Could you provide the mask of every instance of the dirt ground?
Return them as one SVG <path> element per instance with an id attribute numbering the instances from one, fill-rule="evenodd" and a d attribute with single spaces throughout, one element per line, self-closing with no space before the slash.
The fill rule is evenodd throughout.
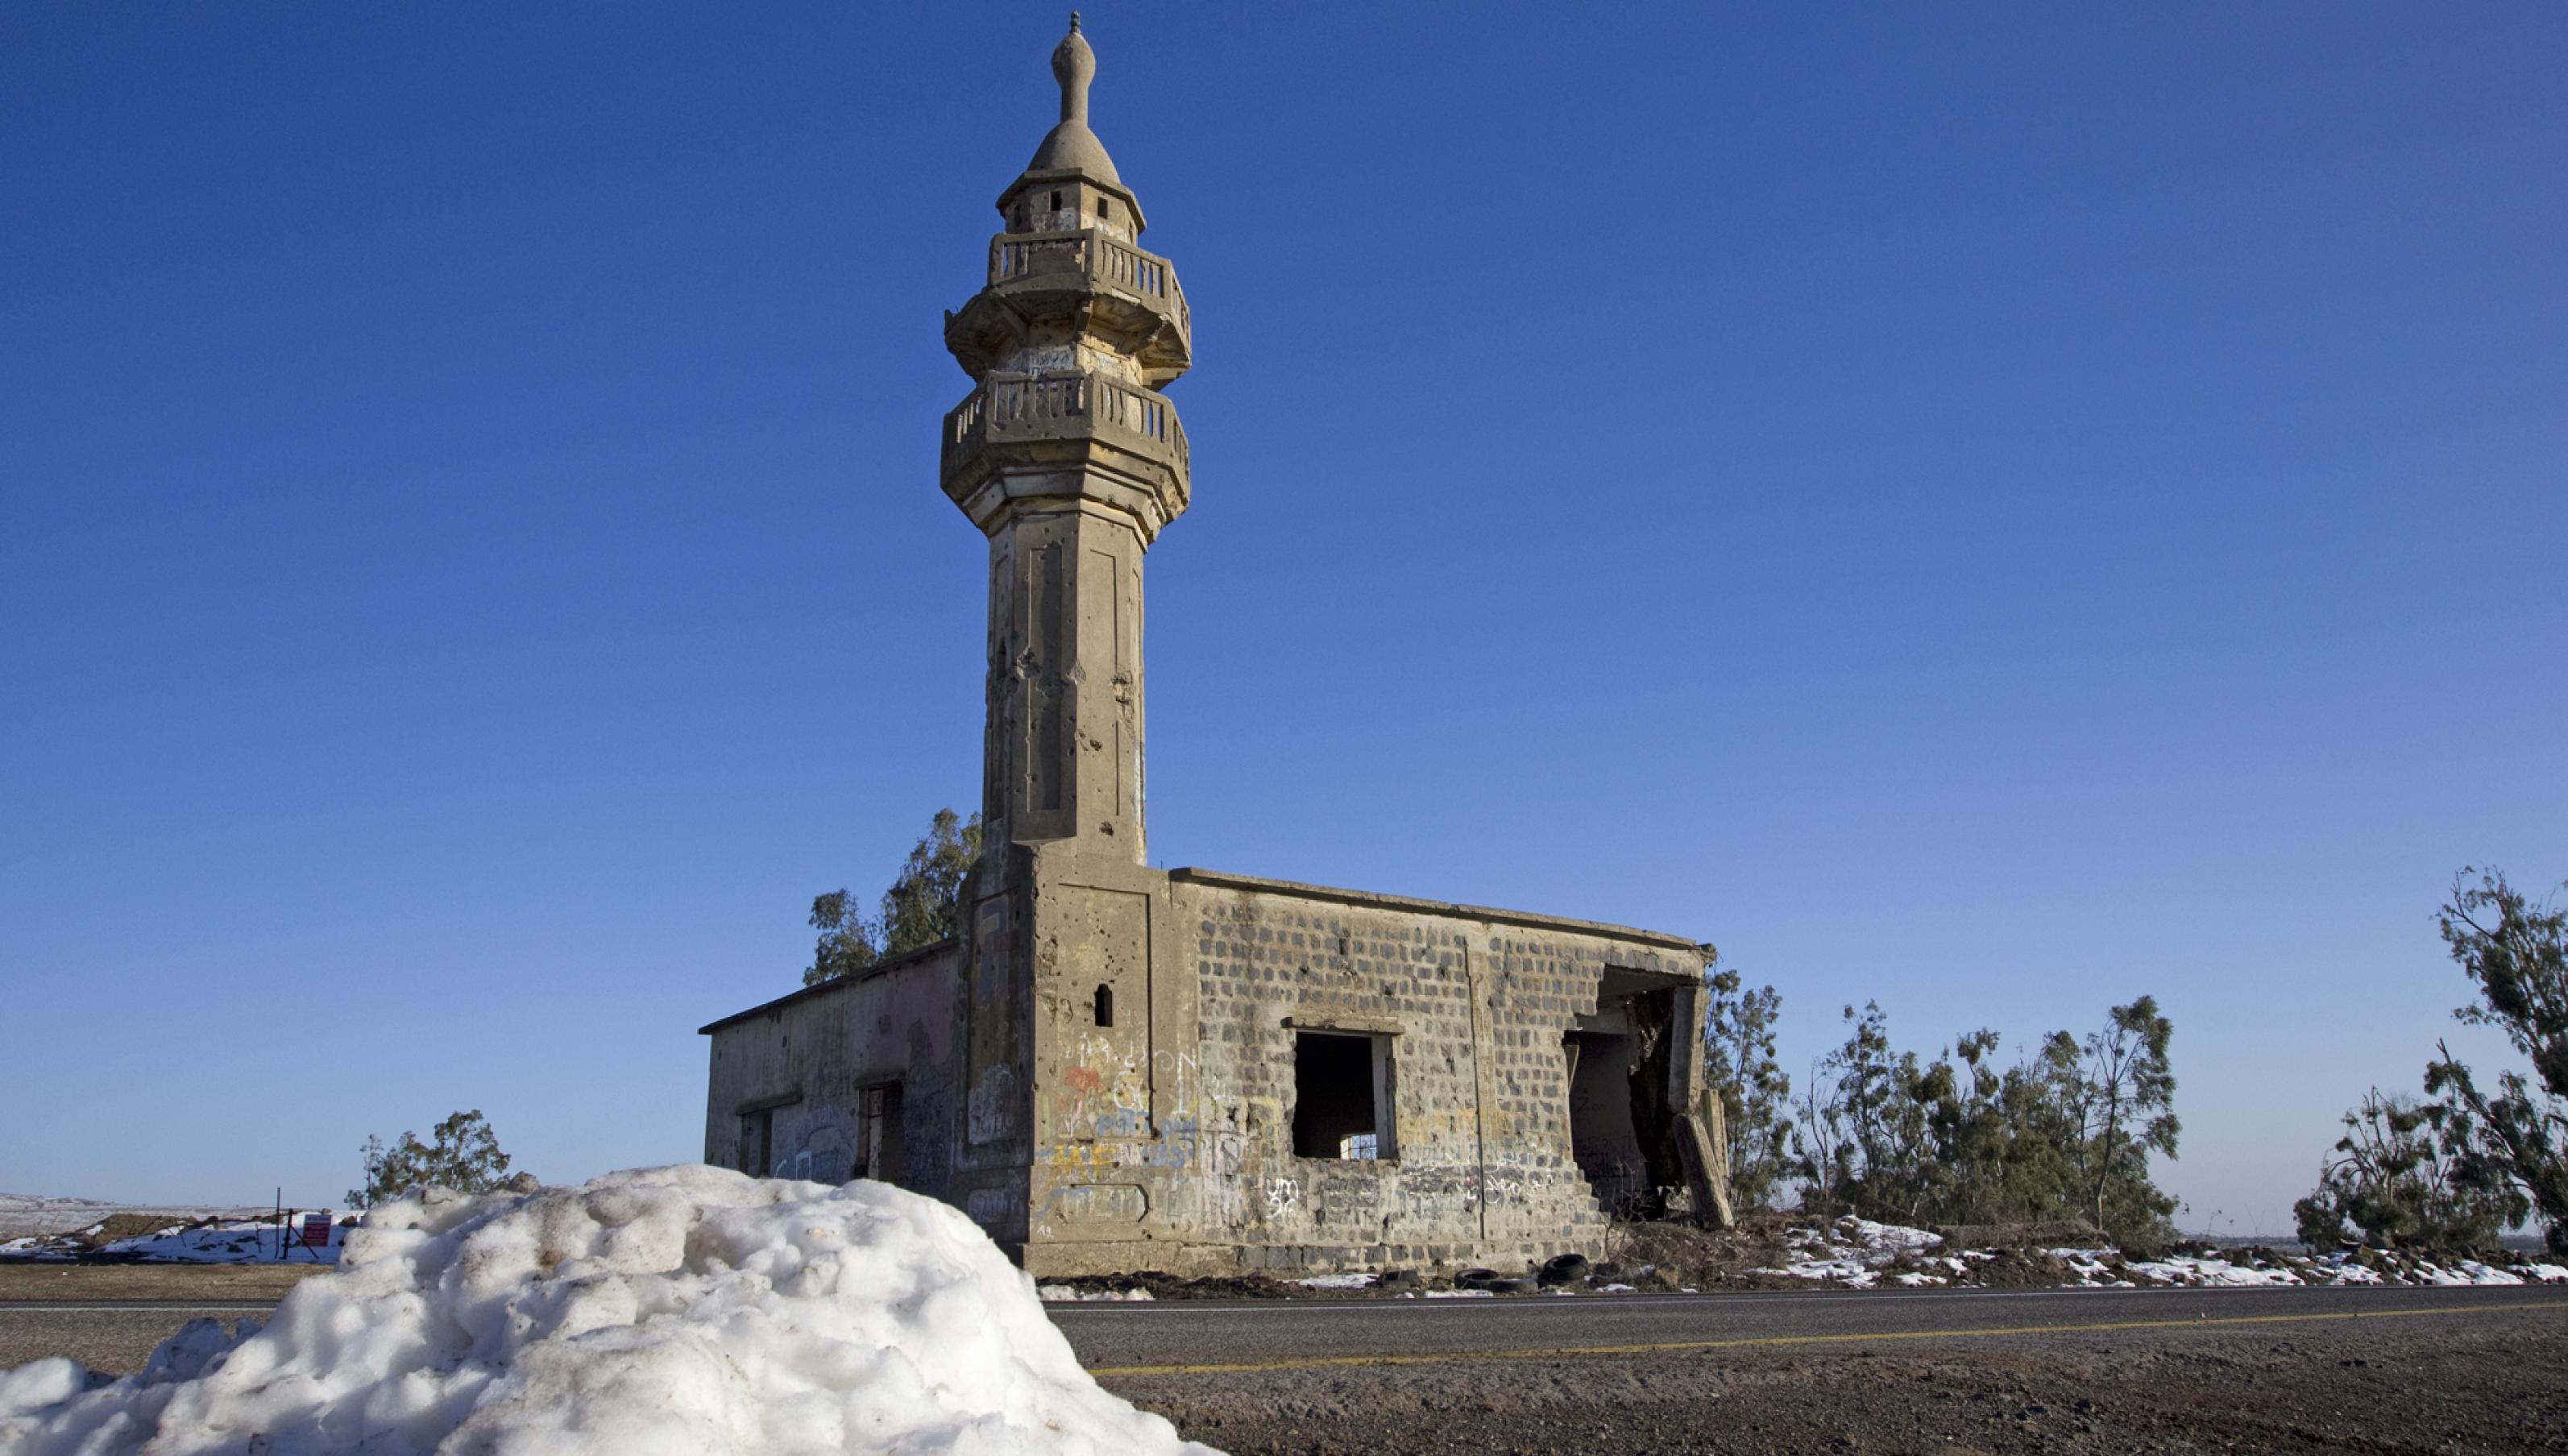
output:
<path id="1" fill-rule="evenodd" d="M 1109 1379 L 1109 1388 L 1173 1419 L 1182 1433 L 1242 1456 L 1270 1453 L 1735 1453 L 1773 1456 L 1841 1452 L 1960 1456 L 1976 1453 L 2448 1453 L 2568 1451 L 2568 1322 L 2552 1310 L 2470 1321 L 2387 1320 L 2296 1327 L 2290 1331 L 2201 1328 L 1972 1342 L 1950 1346 L 1766 1350 L 1288 1371 L 1220 1377 L 1162 1376 Z"/>
<path id="2" fill-rule="evenodd" d="M 304 1278 L 323 1271 L 327 1266 L 306 1262 L 252 1265 L 68 1264 L 0 1261 L 0 1300 L 188 1300 L 241 1301 L 280 1299 Z"/>

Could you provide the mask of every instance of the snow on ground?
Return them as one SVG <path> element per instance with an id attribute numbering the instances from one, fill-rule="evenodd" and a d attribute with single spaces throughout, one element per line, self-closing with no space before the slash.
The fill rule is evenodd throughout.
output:
<path id="1" fill-rule="evenodd" d="M 249 1220 L 263 1212 L 257 1208 L 172 1205 L 138 1205 L 111 1203 L 87 1198 L 39 1196 L 0 1193 L 0 1252 L 24 1240 L 42 1240 L 49 1236 L 71 1234 L 96 1227 L 112 1215 L 136 1215 L 161 1218 L 174 1226 L 208 1219 Z"/>
<path id="2" fill-rule="evenodd" d="M 1922 1230 L 1878 1223 L 1850 1217 L 1838 1221 L 1837 1230 L 1841 1237 L 1849 1237 L 1882 1263 L 1905 1253 L 1916 1253 L 1945 1244 L 1943 1236 Z"/>
<path id="3" fill-rule="evenodd" d="M 1037 1295 L 1043 1302 L 1151 1302 L 1155 1298 L 1149 1290 L 1137 1288 L 1124 1291 L 1102 1290 L 1084 1291 L 1072 1286 L 1053 1284 L 1038 1286 Z"/>
<path id="4" fill-rule="evenodd" d="M 1753 1272 L 1834 1283 L 1857 1289 L 1871 1287 L 1888 1267 L 1943 1245 L 1943 1237 L 1923 1230 L 1883 1224 L 1848 1216 L 1824 1227 L 1802 1226 L 1786 1231 L 1787 1259 L 1782 1267 Z M 1903 1274 L 1897 1282 L 1904 1284 L 1928 1282 L 1931 1276 L 1912 1280 Z"/>
<path id="5" fill-rule="evenodd" d="M 1333 1290 L 1349 1290 L 1369 1288 L 1375 1282 L 1376 1276 L 1364 1273 L 1312 1276 L 1294 1282 L 1305 1288 Z"/>
<path id="6" fill-rule="evenodd" d="M 2043 1252 L 2062 1262 L 2081 1284 L 2111 1286 L 2128 1286 L 2132 1282 L 2115 1276 L 2110 1262 L 2119 1258 L 2118 1250 L 2110 1249 L 2088 1249 L 2055 1248 Z"/>
<path id="7" fill-rule="evenodd" d="M 2469 1259 L 2437 1264 L 2406 1255 L 2307 1255 L 2237 1250 L 2221 1253 L 2174 1254 L 2157 1260 L 2128 1260 L 2114 1248 L 2059 1248 L 2038 1251 L 2065 1268 L 2069 1284 L 2093 1288 L 2224 1287 L 2240 1288 L 2403 1284 L 2499 1286 L 2568 1281 L 2568 1267 L 2526 1260 L 2499 1267 Z M 1871 1289 L 1885 1282 L 1907 1288 L 1972 1282 L 1977 1267 L 2001 1257 L 1991 1250 L 1944 1250 L 1944 1240 L 1932 1232 L 1846 1217 L 1832 1223 L 1797 1225 L 1784 1231 L 1786 1259 L 1778 1266 L 1750 1271 L 1849 1289 Z"/>
<path id="8" fill-rule="evenodd" d="M 97 1231 L 96 1223 L 73 1235 L 40 1238 L 30 1237 L 0 1243 L 0 1256 L 40 1260 L 66 1260 L 103 1256 L 165 1263 L 278 1263 L 280 1247 L 277 1226 L 264 1217 L 201 1223 L 182 1219 L 152 1233 L 92 1247 L 81 1235 Z M 285 1235 L 283 1258 L 288 1261 L 336 1264 L 348 1230 L 332 1224 L 326 1245 L 308 1246 L 300 1242 L 300 1220 Z"/>
<path id="9" fill-rule="evenodd" d="M 2306 1282 L 2285 1266 L 2242 1267 L 2222 1258 L 2171 1256 L 2163 1260 L 2127 1263 L 2124 1270 L 2148 1283 L 2205 1287 L 2247 1287 L 2300 1286 Z"/>
<path id="10" fill-rule="evenodd" d="M 2428 1263 L 2419 1264 L 2417 1268 L 2428 1283 L 2438 1286 L 2519 1286 L 2527 1281 L 2513 1272 L 2496 1269 L 2476 1260 L 2459 1260 L 2447 1268 Z"/>
<path id="11" fill-rule="evenodd" d="M 611 1174 L 576 1187 L 466 1198 L 438 1190 L 377 1209 L 348 1241 L 339 1273 L 298 1284 L 261 1330 L 194 1321 L 156 1351 L 145 1373 L 103 1384 L 69 1359 L 43 1360 L 0 1373 L 0 1447 L 17 1456 L 206 1456 L 252 1449 L 274 1456 L 362 1450 L 376 1456 L 416 1456 L 436 1449 L 610 1456 L 668 1453 L 936 1452 L 973 1456 L 1042 1452 L 1216 1456 L 1096 1385 L 1042 1310 L 1031 1281 L 956 1209 L 873 1182 L 832 1187 L 685 1166 Z"/>

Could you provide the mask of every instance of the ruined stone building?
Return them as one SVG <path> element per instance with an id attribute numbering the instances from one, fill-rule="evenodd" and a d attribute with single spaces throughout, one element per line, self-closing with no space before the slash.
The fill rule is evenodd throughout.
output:
<path id="1" fill-rule="evenodd" d="M 1036 1275 L 1512 1265 L 1594 1246 L 1610 1212 L 1652 1205 L 1669 1187 L 1711 1194 L 1699 1027 L 1706 949 L 1689 938 L 1561 918 L 1187 869 L 1153 870 L 1144 861 L 1142 584 L 1145 552 L 1190 501 L 1188 442 L 1165 389 L 1191 366 L 1191 316 L 1170 261 L 1141 247 L 1144 213 L 1087 121 L 1094 55 L 1075 24 L 1053 55 L 1062 117 L 1001 195 L 983 288 L 946 321 L 945 343 L 974 386 L 942 423 L 941 485 L 989 541 L 984 843 L 960 937 L 713 1021 L 705 1159 L 765 1175 L 890 1181 L 955 1203 Z"/>

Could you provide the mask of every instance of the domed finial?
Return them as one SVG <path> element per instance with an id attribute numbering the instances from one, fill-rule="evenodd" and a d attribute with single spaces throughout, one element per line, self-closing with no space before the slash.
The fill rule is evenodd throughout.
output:
<path id="1" fill-rule="evenodd" d="M 1094 53 L 1080 32 L 1079 14 L 1074 10 L 1069 32 L 1057 48 L 1052 59 L 1052 69 L 1062 88 L 1061 121 L 1086 126 L 1088 114 L 1088 87 L 1096 72 Z"/>

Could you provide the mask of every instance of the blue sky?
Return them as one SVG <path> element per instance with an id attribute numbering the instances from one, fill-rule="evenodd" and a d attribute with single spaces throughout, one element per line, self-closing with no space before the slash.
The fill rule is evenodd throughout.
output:
<path id="1" fill-rule="evenodd" d="M 1097 124 L 1190 292 L 1200 365 L 1173 390 L 1195 450 L 1195 503 L 1149 558 L 1152 858 L 1681 930 L 1781 991 L 1794 1071 L 1838 1038 L 1837 1008 L 1876 998 L 1912 1045 L 1994 1024 L 2013 1048 L 2152 991 L 2174 1019 L 2188 1226 L 2281 1231 L 2347 1104 L 2418 1072 L 2463 996 L 2430 916 L 2463 863 L 2543 886 L 2568 878 L 2568 576 L 2565 8 L 2483 6 L 1089 7 Z M 0 18 L 0 1190 L 126 1198 L 330 1202 L 356 1178 L 360 1142 L 479 1105 L 522 1164 L 550 1180 L 701 1155 L 705 1021 L 795 987 L 813 892 L 879 889 L 932 810 L 978 794 L 982 541 L 935 487 L 935 422 L 968 388 L 939 345 L 939 315 L 976 289 L 995 198 L 1051 123 L 1058 8 L 58 6 Z"/>

